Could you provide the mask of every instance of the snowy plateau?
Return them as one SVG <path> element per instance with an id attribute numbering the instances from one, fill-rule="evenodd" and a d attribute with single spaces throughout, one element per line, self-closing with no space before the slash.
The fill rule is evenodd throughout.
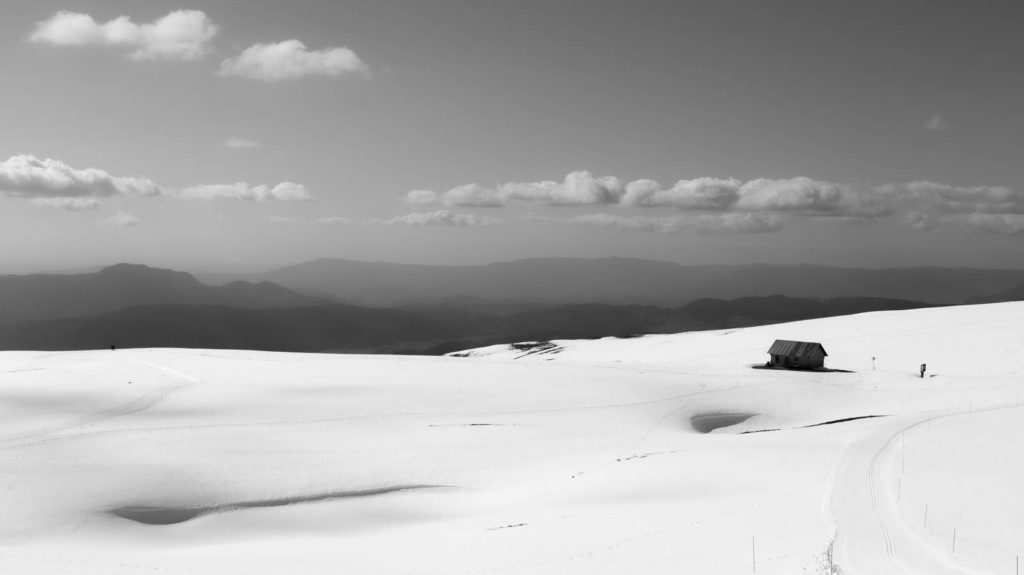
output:
<path id="1" fill-rule="evenodd" d="M 862 314 L 734 330 L 488 347 L 443 357 L 301 354 L 180 349 L 0 353 L 0 574 L 168 574 L 403 573 L 455 575 L 548 573 L 737 574 L 1014 574 L 1024 551 L 1024 302 Z M 831 371 L 758 370 L 775 338 L 822 342 Z"/>

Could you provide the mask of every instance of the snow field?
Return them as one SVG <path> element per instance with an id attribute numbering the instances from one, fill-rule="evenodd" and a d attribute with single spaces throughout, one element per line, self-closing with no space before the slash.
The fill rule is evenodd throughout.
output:
<path id="1" fill-rule="evenodd" d="M 1018 399 L 1024 396 L 1024 303 L 865 314 L 745 329 L 636 338 L 554 342 L 561 349 L 526 356 L 504 345 L 473 351 L 463 358 L 346 356 L 168 349 L 52 353 L 4 352 L 0 356 L 0 571 L 15 573 L 334 573 L 339 570 L 380 573 L 751 573 L 755 554 L 757 573 L 820 573 L 820 558 L 833 540 L 844 573 L 1013 573 L 1005 570 L 1024 534 L 1016 488 L 1022 477 Z M 754 370 L 775 338 L 821 341 L 830 354 L 826 364 L 852 373 Z M 175 525 L 147 525 L 116 516 L 110 510 L 136 505 L 222 509 Z M 702 435 L 689 424 L 695 414 L 755 413 L 745 422 Z M 406 486 L 424 488 L 287 505 L 247 507 L 248 503 Z M 963 533 L 955 555 L 949 551 L 946 531 L 955 524 Z M 936 502 L 927 528 L 919 516 L 922 502 Z M 871 415 L 886 416 L 825 425 L 826 421 Z M 920 362 L 936 377 L 916 377 Z"/>

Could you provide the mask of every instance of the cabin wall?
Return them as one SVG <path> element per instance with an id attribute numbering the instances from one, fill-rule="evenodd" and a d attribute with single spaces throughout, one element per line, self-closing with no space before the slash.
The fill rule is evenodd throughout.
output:
<path id="1" fill-rule="evenodd" d="M 812 369 L 824 366 L 824 360 L 825 356 L 823 352 L 819 350 L 815 350 L 809 357 L 800 357 L 780 355 L 770 355 L 770 365 L 777 367 L 792 367 Z"/>
<path id="2" fill-rule="evenodd" d="M 804 363 L 804 367 L 812 368 L 823 367 L 824 365 L 824 355 L 820 349 L 814 351 L 809 357 L 805 358 Z"/>

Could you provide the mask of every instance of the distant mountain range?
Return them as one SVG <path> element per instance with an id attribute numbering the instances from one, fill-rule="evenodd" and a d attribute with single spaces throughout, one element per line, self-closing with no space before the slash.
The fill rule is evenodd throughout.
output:
<path id="1" fill-rule="evenodd" d="M 88 317 L 0 325 L 0 349 L 66 350 L 102 348 L 113 344 L 122 347 L 173 347 L 250 349 L 280 351 L 438 354 L 471 347 L 516 341 L 616 336 L 625 337 L 648 333 L 664 333 L 744 326 L 880 310 L 907 309 L 926 306 L 918 302 L 864 298 L 841 298 L 830 300 L 807 300 L 778 296 L 735 300 L 700 300 L 679 308 L 594 304 L 555 306 L 497 315 L 468 312 L 414 312 L 392 309 L 358 307 L 339 304 L 267 309 L 250 309 L 205 305 L 156 305 L 138 306 Z"/>
<path id="2" fill-rule="evenodd" d="M 193 276 L 184 272 L 153 268 L 143 265 L 117 264 L 93 273 L 66 275 L 61 274 L 11 275 L 0 276 L 0 323 L 5 323 L 88 316 L 142 305 L 165 304 L 218 305 L 246 308 L 271 308 L 323 304 L 331 300 L 302 295 L 268 282 L 253 283 L 238 281 L 215 287 L 201 283 Z"/>
<path id="3" fill-rule="evenodd" d="M 602 260 L 530 260 L 490 266 L 441 267 L 323 261 L 271 272 L 267 276 L 300 283 L 303 293 L 260 279 L 254 283 L 235 279 L 221 286 L 206 285 L 188 273 L 120 263 L 93 273 L 56 275 L 0 276 L 0 349 L 68 350 L 107 347 L 164 347 L 231 348 L 306 352 L 441 353 L 477 346 L 516 341 L 619 336 L 739 327 L 873 311 L 925 307 L 974 292 L 976 300 L 1021 299 L 1023 271 L 922 268 L 897 270 L 855 270 L 807 266 L 687 267 L 664 263 L 611 258 Z M 394 309 L 343 304 L 323 293 L 350 300 L 399 303 Z M 909 293 L 920 292 L 915 298 L 875 297 L 864 293 Z M 800 295 L 734 296 L 750 292 L 770 293 L 774 288 Z M 692 297 L 717 288 L 725 298 Z M 852 296 L 816 297 L 829 289 Z M 654 306 L 645 300 L 669 302 Z"/>
<path id="4" fill-rule="evenodd" d="M 539 304 L 570 304 L 591 303 L 678 306 L 703 298 L 731 299 L 754 296 L 775 295 L 803 298 L 865 297 L 911 300 L 934 304 L 959 304 L 974 296 L 999 293 L 1024 282 L 1024 270 L 999 270 L 960 268 L 916 268 L 870 269 L 811 266 L 754 265 L 738 266 L 685 266 L 667 262 L 620 258 L 589 259 L 573 258 L 545 258 L 481 265 L 455 266 L 414 265 L 323 259 L 248 276 L 201 275 L 209 283 L 224 283 L 231 280 L 270 281 L 301 293 L 331 297 L 353 305 L 403 306 L 415 303 L 422 307 L 434 300 L 450 305 L 457 296 L 471 302 L 497 301 Z"/>
<path id="5" fill-rule="evenodd" d="M 994 303 L 1012 301 L 1020 301 L 1024 300 L 1024 282 L 1010 288 L 999 292 L 986 295 L 981 295 L 968 298 L 966 303 L 973 304 Z"/>

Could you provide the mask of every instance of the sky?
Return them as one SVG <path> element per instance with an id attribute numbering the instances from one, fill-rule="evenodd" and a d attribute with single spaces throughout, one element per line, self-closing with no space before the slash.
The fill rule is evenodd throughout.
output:
<path id="1" fill-rule="evenodd" d="M 37 2 L 5 4 L 0 36 L 0 273 L 77 269 L 126 261 L 198 271 L 256 271 L 325 257 L 427 264 L 469 264 L 548 256 L 635 257 L 691 264 L 802 263 L 862 267 L 943 266 L 1024 268 L 1024 4 L 1017 1 L 688 1 L 300 0 L 285 2 L 228 0 Z"/>

